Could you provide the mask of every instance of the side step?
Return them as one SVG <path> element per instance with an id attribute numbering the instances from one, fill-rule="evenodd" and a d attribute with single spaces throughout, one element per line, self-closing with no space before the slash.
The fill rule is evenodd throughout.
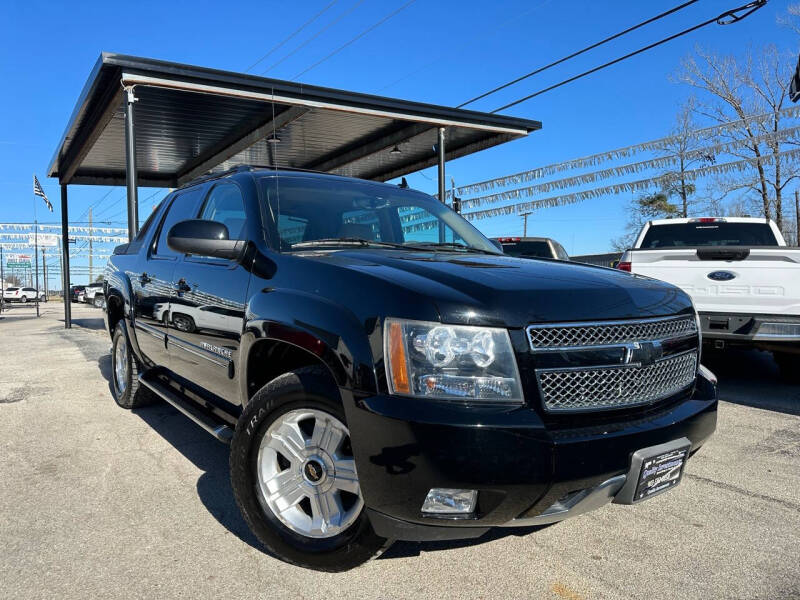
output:
<path id="1" fill-rule="evenodd" d="M 220 422 L 180 396 L 168 387 L 156 380 L 140 375 L 138 379 L 140 383 L 149 389 L 212 435 L 218 440 L 229 445 L 234 433 L 229 425 Z"/>

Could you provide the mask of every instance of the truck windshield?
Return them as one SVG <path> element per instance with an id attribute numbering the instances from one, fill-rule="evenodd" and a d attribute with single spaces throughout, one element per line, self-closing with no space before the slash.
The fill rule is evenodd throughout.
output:
<path id="1" fill-rule="evenodd" d="M 267 209 L 267 221 L 274 225 L 269 237 L 278 240 L 280 250 L 286 252 L 326 246 L 359 248 L 370 247 L 409 249 L 422 249 L 441 248 L 450 251 L 499 253 L 495 246 L 467 221 L 435 199 L 419 192 L 379 184 L 341 179 L 295 176 L 261 177 L 260 186 L 263 200 Z"/>
<path id="2" fill-rule="evenodd" d="M 778 246 L 777 239 L 767 223 L 704 222 L 692 222 L 671 224 L 654 225 L 649 228 L 640 246 L 643 249 L 712 246 Z"/>

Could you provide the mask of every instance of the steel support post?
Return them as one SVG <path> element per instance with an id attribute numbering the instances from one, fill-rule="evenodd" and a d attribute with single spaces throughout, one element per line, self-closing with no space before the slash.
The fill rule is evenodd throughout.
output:
<path id="1" fill-rule="evenodd" d="M 446 151 L 445 146 L 445 127 L 438 127 L 438 142 L 437 146 L 438 156 L 438 197 L 441 203 L 445 203 L 446 189 L 445 156 Z M 439 225 L 439 243 L 445 242 L 445 234 L 444 225 L 440 220 Z"/>
<path id="2" fill-rule="evenodd" d="M 133 240 L 138 230 L 138 204 L 135 131 L 134 106 L 136 100 L 133 87 L 124 88 L 126 93 L 125 108 L 125 139 L 126 161 L 127 206 L 129 242 Z"/>
<path id="3" fill-rule="evenodd" d="M 65 329 L 71 328 L 71 316 L 70 279 L 69 274 L 70 270 L 69 263 L 69 244 L 68 221 L 68 200 L 67 185 L 61 184 L 61 206 L 62 228 L 62 286 L 64 298 L 64 313 Z"/>

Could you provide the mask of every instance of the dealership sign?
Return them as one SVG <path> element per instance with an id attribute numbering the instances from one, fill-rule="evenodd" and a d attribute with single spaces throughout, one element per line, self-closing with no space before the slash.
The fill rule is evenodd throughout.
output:
<path id="1" fill-rule="evenodd" d="M 9 268 L 31 268 L 31 256 L 26 254 L 8 254 L 7 257 L 6 266 Z"/>

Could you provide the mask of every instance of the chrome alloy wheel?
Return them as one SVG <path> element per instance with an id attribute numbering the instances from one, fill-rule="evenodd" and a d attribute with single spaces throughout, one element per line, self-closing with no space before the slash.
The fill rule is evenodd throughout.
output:
<path id="1" fill-rule="evenodd" d="M 297 533 L 310 538 L 330 538 L 342 532 L 355 522 L 364 506 L 359 485 L 347 427 L 334 416 L 317 409 L 300 409 L 287 412 L 273 422 L 261 440 L 256 464 L 259 501 L 287 527 Z"/>
<path id="2" fill-rule="evenodd" d="M 128 353 L 126 341 L 123 336 L 117 340 L 115 351 L 115 360 L 114 371 L 115 381 L 118 392 L 120 395 L 124 393 L 127 387 L 128 367 Z"/>

